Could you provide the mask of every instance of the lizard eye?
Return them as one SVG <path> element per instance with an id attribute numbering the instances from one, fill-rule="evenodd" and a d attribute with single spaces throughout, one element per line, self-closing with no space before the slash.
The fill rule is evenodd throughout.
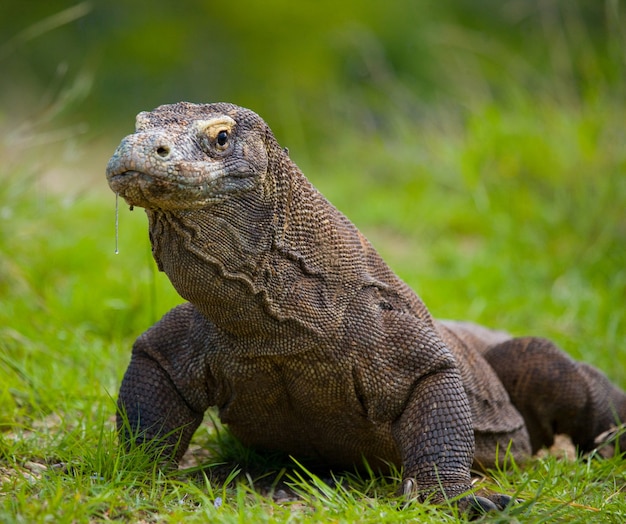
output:
<path id="1" fill-rule="evenodd" d="M 217 134 L 217 138 L 216 141 L 218 145 L 218 146 L 223 147 L 227 144 L 229 135 L 227 130 L 222 130 Z"/>

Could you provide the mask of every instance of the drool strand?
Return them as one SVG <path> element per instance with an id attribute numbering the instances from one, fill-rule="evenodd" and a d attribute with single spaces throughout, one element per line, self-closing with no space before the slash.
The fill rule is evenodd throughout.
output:
<path id="1" fill-rule="evenodd" d="M 115 194 L 115 255 L 119 254 L 119 194 L 117 191 Z"/>

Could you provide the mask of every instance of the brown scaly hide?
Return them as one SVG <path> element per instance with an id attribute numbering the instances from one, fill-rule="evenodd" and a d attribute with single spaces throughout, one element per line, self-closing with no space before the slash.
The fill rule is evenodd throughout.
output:
<path id="1" fill-rule="evenodd" d="M 547 340 L 532 338 L 518 339 L 468 323 L 435 322 L 420 299 L 389 268 L 362 234 L 310 184 L 273 136 L 268 126 L 252 111 L 229 104 L 200 104 L 178 103 L 138 115 L 136 133 L 125 138 L 106 167 L 110 187 L 132 205 L 146 208 L 155 260 L 187 303 L 172 310 L 137 340 L 120 392 L 119 405 L 129 424 L 118 418 L 122 438 L 158 442 L 165 455 L 177 461 L 183 454 L 207 407 L 217 406 L 221 420 L 247 445 L 313 459 L 341 467 L 359 466 L 365 457 L 371 466 L 384 470 L 389 462 L 403 468 L 405 494 L 436 500 L 463 494 L 470 489 L 470 467 L 492 467 L 508 448 L 519 461 L 552 442 L 555 432 L 566 432 L 583 451 L 593 445 L 594 437 L 626 417 L 626 397 L 593 368 L 574 362 Z M 491 509 L 507 503 L 507 496 L 462 497 L 460 505 Z"/>

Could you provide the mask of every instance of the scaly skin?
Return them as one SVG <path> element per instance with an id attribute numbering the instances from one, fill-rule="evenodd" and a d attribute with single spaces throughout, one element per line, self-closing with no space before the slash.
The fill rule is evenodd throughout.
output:
<path id="1" fill-rule="evenodd" d="M 502 456 L 509 445 L 519 461 L 554 438 L 547 428 L 564 429 L 586 449 L 592 438 L 626 417 L 626 397 L 595 370 L 578 364 L 543 339 L 518 339 L 471 324 L 434 321 L 419 298 L 389 268 L 362 234 L 309 183 L 274 137 L 268 126 L 254 112 L 232 105 L 178 103 L 138 115 L 136 133 L 124 139 L 106 167 L 110 187 L 132 205 L 146 208 L 155 260 L 187 303 L 173 309 L 137 340 L 119 394 L 119 408 L 128 418 L 130 429 L 117 417 L 122 437 L 158 443 L 164 457 L 179 461 L 208 407 L 217 406 L 221 420 L 247 445 L 315 459 L 341 467 L 353 467 L 365 460 L 383 471 L 389 462 L 403 467 L 405 494 L 436 501 L 461 495 L 470 490 L 470 466 L 493 467 L 498 447 Z M 486 510 L 505 505 L 508 498 L 496 495 L 460 498 L 460 506 Z M 556 389 L 563 393 L 560 398 L 536 397 L 537 384 L 527 380 L 548 360 L 554 366 L 538 379 L 547 392 Z M 585 412 L 578 422 L 560 424 L 564 405 L 573 412 Z M 535 356 L 528 364 L 522 356 L 529 347 Z M 537 409 L 548 400 L 551 409 Z"/>

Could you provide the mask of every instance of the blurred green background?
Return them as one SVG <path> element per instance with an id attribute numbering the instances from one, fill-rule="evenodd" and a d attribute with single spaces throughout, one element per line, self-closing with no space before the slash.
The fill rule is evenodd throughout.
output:
<path id="1" fill-rule="evenodd" d="M 56 112 L 91 136 L 101 135 L 106 128 L 128 122 L 138 111 L 173 101 L 229 101 L 253 108 L 268 119 L 277 134 L 302 148 L 311 143 L 335 141 L 330 125 L 350 118 L 349 128 L 360 127 L 377 132 L 391 120 L 403 117 L 418 119 L 441 105 L 463 116 L 476 106 L 490 101 L 509 102 L 529 91 L 537 94 L 537 102 L 580 103 L 608 90 L 621 91 L 624 78 L 624 9 L 619 0 L 483 0 L 307 1 L 296 3 L 285 0 L 219 2 L 194 0 L 175 2 L 138 0 L 130 2 L 120 0 L 75 2 L 56 0 L 4 0 L 0 16 L 1 115 L 5 123 L 28 118 L 37 121 Z"/>

